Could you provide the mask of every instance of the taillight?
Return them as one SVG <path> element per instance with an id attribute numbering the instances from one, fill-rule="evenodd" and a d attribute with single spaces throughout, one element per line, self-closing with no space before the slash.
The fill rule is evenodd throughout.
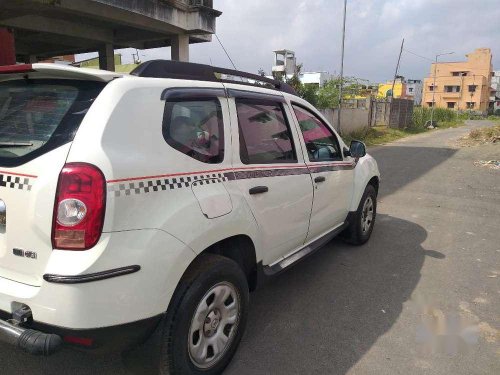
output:
<path id="1" fill-rule="evenodd" d="M 98 241 L 101 235 L 104 220 L 106 193 L 106 183 L 103 173 L 94 165 L 82 163 L 69 163 L 64 166 L 59 176 L 53 216 L 52 243 L 54 249 L 75 250 L 86 250 L 92 248 Z"/>

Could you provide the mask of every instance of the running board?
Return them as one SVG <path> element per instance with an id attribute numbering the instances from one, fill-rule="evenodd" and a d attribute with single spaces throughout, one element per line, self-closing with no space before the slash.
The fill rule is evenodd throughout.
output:
<path id="1" fill-rule="evenodd" d="M 263 267 L 264 274 L 267 276 L 272 276 L 277 274 L 313 253 L 325 245 L 345 229 L 349 225 L 348 220 L 341 225 L 325 235 L 321 237 L 289 256 L 285 258 L 279 262 L 275 264 Z"/>

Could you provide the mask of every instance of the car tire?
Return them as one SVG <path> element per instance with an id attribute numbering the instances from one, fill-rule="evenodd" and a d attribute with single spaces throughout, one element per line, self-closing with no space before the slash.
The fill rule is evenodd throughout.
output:
<path id="1" fill-rule="evenodd" d="M 355 245 L 362 245 L 368 241 L 372 233 L 376 218 L 377 200 L 377 192 L 373 185 L 369 184 L 365 189 L 357 210 L 351 217 L 348 228 L 345 231 L 343 237 L 348 243 Z"/>
<path id="2" fill-rule="evenodd" d="M 216 255 L 208 254 L 201 256 L 188 270 L 179 283 L 162 325 L 160 359 L 160 374 L 220 374 L 229 363 L 235 353 L 243 335 L 247 319 L 249 300 L 249 290 L 246 277 L 239 265 L 230 259 Z"/>

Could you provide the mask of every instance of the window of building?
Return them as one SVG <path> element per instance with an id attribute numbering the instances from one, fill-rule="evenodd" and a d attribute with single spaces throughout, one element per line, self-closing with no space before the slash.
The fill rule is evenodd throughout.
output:
<path id="1" fill-rule="evenodd" d="M 428 102 L 426 103 L 428 107 L 432 107 L 433 105 L 433 103 L 432 102 Z"/>
<path id="2" fill-rule="evenodd" d="M 302 133 L 310 161 L 315 162 L 327 161 L 342 160 L 342 156 L 336 136 L 322 121 L 309 111 L 299 106 L 294 105 L 293 107 Z"/>
<path id="3" fill-rule="evenodd" d="M 430 85 L 429 87 L 429 91 L 434 91 L 435 87 L 437 90 L 437 86 Z"/>
<path id="4" fill-rule="evenodd" d="M 460 86 L 444 86 L 444 91 L 450 93 L 456 93 L 460 92 Z"/>
<path id="5" fill-rule="evenodd" d="M 474 109 L 475 107 L 475 103 L 473 102 L 467 102 L 466 105 L 467 109 Z"/>
<path id="6" fill-rule="evenodd" d="M 466 76 L 468 75 L 467 72 L 462 71 L 458 71 L 456 72 L 452 72 L 452 76 Z"/>
<path id="7" fill-rule="evenodd" d="M 468 87 L 468 91 L 472 93 L 476 91 L 477 85 L 469 85 Z"/>
<path id="8" fill-rule="evenodd" d="M 173 148 L 199 161 L 206 163 L 221 163 L 224 157 L 224 136 L 222 111 L 220 101 L 216 98 L 211 99 L 202 99 L 179 101 L 166 101 L 162 130 L 165 141 Z"/>
<path id="9" fill-rule="evenodd" d="M 414 89 L 415 88 L 410 87 L 409 90 L 410 93 L 413 93 Z"/>
<path id="10" fill-rule="evenodd" d="M 449 109 L 453 109 L 455 108 L 455 104 L 457 103 L 453 102 L 447 102 L 447 108 Z"/>
<path id="11" fill-rule="evenodd" d="M 239 127 L 240 149 L 240 153 L 241 161 L 245 164 L 258 164 L 279 163 L 296 162 L 297 159 L 293 144 L 291 132 L 281 103 L 268 102 L 243 99 L 239 99 L 236 103 Z"/>

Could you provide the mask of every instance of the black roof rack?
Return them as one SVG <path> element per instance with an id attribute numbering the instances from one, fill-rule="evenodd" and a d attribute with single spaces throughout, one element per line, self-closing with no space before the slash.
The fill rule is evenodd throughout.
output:
<path id="1" fill-rule="evenodd" d="M 180 79 L 204 81 L 214 81 L 272 88 L 290 94 L 297 95 L 293 87 L 283 82 L 258 75 L 240 71 L 200 64 L 183 62 L 168 60 L 151 60 L 141 64 L 133 70 L 130 74 L 140 77 Z M 229 78 L 220 78 L 221 75 L 245 78 L 257 81 L 254 83 L 244 82 Z"/>

